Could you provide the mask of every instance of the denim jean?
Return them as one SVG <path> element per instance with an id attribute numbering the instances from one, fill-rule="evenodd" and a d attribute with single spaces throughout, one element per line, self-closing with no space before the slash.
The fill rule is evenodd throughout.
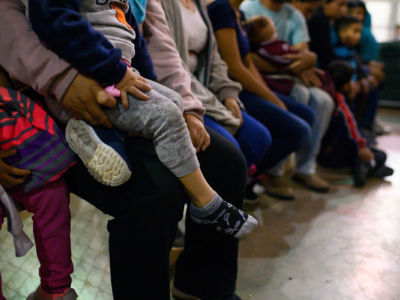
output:
<path id="1" fill-rule="evenodd" d="M 281 175 L 279 170 L 275 170 L 275 166 L 279 163 L 291 153 L 297 151 L 302 147 L 309 142 L 311 129 L 309 124 L 313 122 L 313 112 L 307 107 L 298 103 L 290 97 L 276 94 L 289 107 L 287 112 L 276 105 L 254 94 L 247 91 L 242 91 L 240 97 L 248 113 L 264 125 L 270 131 L 272 138 L 272 145 L 268 153 L 261 161 L 256 164 L 258 174 L 268 171 L 275 175 Z M 274 172 L 269 171 L 273 168 Z"/>
<path id="2" fill-rule="evenodd" d="M 249 166 L 258 162 L 267 154 L 272 142 L 271 134 L 267 128 L 244 111 L 242 111 L 243 123 L 234 136 L 231 135 L 225 128 L 210 117 L 204 115 L 204 121 L 205 125 L 213 129 L 236 145 L 242 152 L 247 161 L 247 165 Z"/>
<path id="3" fill-rule="evenodd" d="M 310 143 L 304 145 L 297 153 L 297 172 L 304 175 L 313 174 L 316 172 L 316 159 L 320 149 L 322 139 L 328 128 L 334 108 L 334 103 L 330 95 L 321 89 L 315 87 L 309 88 L 303 85 L 296 83 L 291 92 L 291 96 L 301 103 L 308 106 L 314 113 L 314 123 L 311 128 L 311 139 Z"/>

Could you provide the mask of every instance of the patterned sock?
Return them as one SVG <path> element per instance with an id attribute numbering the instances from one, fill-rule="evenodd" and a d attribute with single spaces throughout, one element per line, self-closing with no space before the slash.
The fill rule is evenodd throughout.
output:
<path id="1" fill-rule="evenodd" d="M 215 194 L 211 201 L 205 206 L 200 208 L 191 204 L 190 208 L 191 218 L 195 223 L 211 225 L 218 231 L 226 235 L 232 236 L 236 238 L 242 238 L 247 236 L 258 224 L 256 219 L 222 199 L 218 194 Z"/>

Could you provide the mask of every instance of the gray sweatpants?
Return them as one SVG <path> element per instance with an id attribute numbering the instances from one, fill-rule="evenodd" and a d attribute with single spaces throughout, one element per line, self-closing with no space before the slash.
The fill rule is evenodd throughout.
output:
<path id="1" fill-rule="evenodd" d="M 141 136 L 152 141 L 160 161 L 178 177 L 183 177 L 193 172 L 200 166 L 196 155 L 196 151 L 192 143 L 183 115 L 183 101 L 179 94 L 172 90 L 153 81 L 147 80 L 153 89 L 148 94 L 150 100 L 144 101 L 138 100 L 129 95 L 129 109 L 125 110 L 120 102 L 116 107 L 106 110 L 106 113 L 111 123 L 118 129 L 130 135 L 137 136 Z"/>

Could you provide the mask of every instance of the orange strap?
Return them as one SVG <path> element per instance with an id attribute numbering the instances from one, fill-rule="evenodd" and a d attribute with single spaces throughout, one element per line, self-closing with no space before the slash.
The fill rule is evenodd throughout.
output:
<path id="1" fill-rule="evenodd" d="M 133 28 L 129 25 L 127 21 L 126 22 L 125 14 L 122 9 L 121 9 L 117 3 L 113 2 L 112 4 L 111 2 L 111 8 L 115 10 L 116 12 L 116 16 L 119 22 L 126 25 L 129 28 L 133 30 Z"/>

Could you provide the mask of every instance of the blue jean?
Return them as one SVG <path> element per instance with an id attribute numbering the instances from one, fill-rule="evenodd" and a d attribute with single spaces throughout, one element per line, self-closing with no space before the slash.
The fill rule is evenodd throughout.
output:
<path id="1" fill-rule="evenodd" d="M 327 130 L 330 122 L 334 107 L 334 102 L 329 94 L 322 90 L 315 87 L 309 88 L 300 84 L 295 84 L 295 85 L 290 95 L 298 102 L 309 107 L 314 113 L 315 118 L 311 133 L 311 141 L 303 147 L 297 152 L 297 172 L 304 175 L 313 174 L 316 172 L 316 159 L 321 147 L 321 141 Z"/>
<path id="2" fill-rule="evenodd" d="M 311 130 L 310 126 L 313 122 L 314 117 L 312 111 L 308 108 L 289 97 L 277 94 L 280 99 L 285 102 L 289 111 L 285 111 L 276 105 L 250 92 L 244 91 L 240 93 L 240 98 L 245 106 L 248 113 L 270 130 L 272 138 L 272 144 L 268 153 L 262 160 L 257 163 L 257 173 L 260 174 L 271 168 L 289 155 L 289 154 L 298 150 L 304 145 L 310 141 Z"/>
<path id="3" fill-rule="evenodd" d="M 256 163 L 265 157 L 271 145 L 271 135 L 268 129 L 244 111 L 242 111 L 243 123 L 234 136 L 227 131 L 223 126 L 209 116 L 204 116 L 204 121 L 205 125 L 213 129 L 236 145 L 242 152 L 249 166 Z"/>

